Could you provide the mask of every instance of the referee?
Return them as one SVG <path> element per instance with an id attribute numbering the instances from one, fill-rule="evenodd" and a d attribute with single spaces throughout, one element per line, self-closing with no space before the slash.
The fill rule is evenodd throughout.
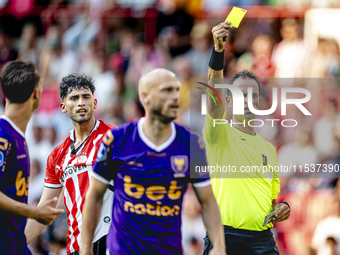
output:
<path id="1" fill-rule="evenodd" d="M 286 202 L 277 203 L 276 200 L 280 191 L 280 182 L 277 173 L 266 173 L 266 176 L 238 171 L 232 178 L 221 178 L 226 176 L 211 174 L 212 188 L 221 212 L 222 223 L 224 228 L 227 255 L 258 255 L 262 254 L 271 255 L 279 254 L 271 229 L 274 223 L 288 219 L 290 214 L 290 207 Z M 278 166 L 277 155 L 274 146 L 254 131 L 254 128 L 248 125 L 248 121 L 256 119 L 256 115 L 249 111 L 247 99 L 248 87 L 252 88 L 252 98 L 254 108 L 259 109 L 261 85 L 258 77 L 251 72 L 245 70 L 235 74 L 228 83 L 235 86 L 242 90 L 245 99 L 244 106 L 244 115 L 234 115 L 232 120 L 234 124 L 214 125 L 214 119 L 226 119 L 226 103 L 229 110 L 232 110 L 232 95 L 229 90 L 224 101 L 222 89 L 216 89 L 222 100 L 222 106 L 219 102 L 216 95 L 212 93 L 215 97 L 217 104 L 208 96 L 208 111 L 206 115 L 203 135 L 206 145 L 207 160 L 211 166 L 234 166 L 239 170 L 243 167 L 259 166 L 263 165 Z M 214 46 L 209 64 L 208 79 L 211 86 L 222 83 L 224 64 L 224 37 L 228 37 L 228 30 L 233 28 L 228 21 L 219 24 L 212 29 L 214 41 Z M 274 215 L 271 223 L 264 225 L 265 216 L 277 208 L 280 210 Z M 204 254 L 208 254 L 212 247 L 208 234 L 205 239 L 205 245 Z"/>

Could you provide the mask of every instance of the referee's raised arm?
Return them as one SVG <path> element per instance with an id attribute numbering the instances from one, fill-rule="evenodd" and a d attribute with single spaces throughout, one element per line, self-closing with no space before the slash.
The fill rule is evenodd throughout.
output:
<path id="1" fill-rule="evenodd" d="M 210 86 L 214 87 L 215 84 L 221 84 L 223 80 L 224 58 L 224 53 L 225 39 L 223 38 L 228 38 L 228 29 L 234 28 L 230 24 L 230 22 L 223 22 L 212 28 L 212 32 L 214 40 L 214 46 L 212 52 L 211 58 L 209 63 L 208 76 L 208 82 Z M 217 119 L 223 118 L 222 117 L 226 107 L 225 99 L 223 98 L 223 94 L 222 89 L 215 89 L 221 98 L 222 104 L 215 104 L 212 98 L 208 96 L 208 112 L 212 118 Z M 217 102 L 218 99 L 215 93 L 212 94 Z"/>

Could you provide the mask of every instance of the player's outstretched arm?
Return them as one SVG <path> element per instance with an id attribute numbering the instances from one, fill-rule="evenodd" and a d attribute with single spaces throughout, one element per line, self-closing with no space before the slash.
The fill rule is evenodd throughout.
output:
<path id="1" fill-rule="evenodd" d="M 94 237 L 95 230 L 98 223 L 101 212 L 104 194 L 108 186 L 100 181 L 94 178 L 92 178 L 90 186 L 86 195 L 85 202 L 83 209 L 83 227 L 81 235 L 82 235 L 82 245 L 80 249 L 80 255 L 92 255 L 92 244 Z"/>
<path id="2" fill-rule="evenodd" d="M 210 86 L 214 87 L 215 84 L 222 84 L 223 80 L 224 58 L 224 51 L 225 41 L 222 39 L 228 37 L 228 29 L 234 28 L 230 24 L 230 22 L 224 22 L 219 24 L 212 29 L 212 33 L 214 41 L 214 47 L 209 65 L 208 74 L 208 82 Z M 208 97 L 208 113 L 215 119 L 221 119 L 226 108 L 226 104 L 223 95 L 222 89 L 215 89 L 222 101 L 222 105 L 219 103 L 215 104 L 214 100 L 210 97 Z M 210 90 L 210 91 L 214 98 L 216 102 L 220 102 L 217 96 L 214 92 Z"/>
<path id="3" fill-rule="evenodd" d="M 60 214 L 65 211 L 61 209 L 55 209 L 51 207 L 56 198 L 47 201 L 42 205 L 40 207 L 36 207 L 28 205 L 29 204 L 19 202 L 11 198 L 0 192 L 0 210 L 8 211 L 14 214 L 29 218 L 35 219 L 44 224 L 49 224 Z"/>
<path id="4" fill-rule="evenodd" d="M 39 210 L 46 207 L 47 203 L 51 208 L 55 208 L 57 204 L 57 202 L 62 190 L 62 188 L 55 189 L 51 188 L 44 187 L 43 192 L 41 198 L 37 207 L 37 210 Z M 35 238 L 39 236 L 46 226 L 45 224 L 40 223 L 38 223 L 43 221 L 39 220 L 37 221 L 33 219 L 29 219 L 27 224 L 25 228 L 25 233 L 27 241 L 28 244 L 32 242 Z M 54 219 L 52 221 L 48 222 L 48 225 L 52 223 Z M 61 211 L 60 209 L 61 214 L 63 210 Z"/>
<path id="5" fill-rule="evenodd" d="M 56 217 L 65 211 L 62 209 L 56 209 L 52 207 L 53 203 L 57 201 L 57 198 L 51 199 L 42 204 L 38 207 L 31 206 L 24 203 L 19 202 L 12 199 L 1 192 L 0 193 L 0 209 L 6 211 L 11 212 L 11 213 L 25 217 L 34 219 L 44 224 L 51 224 Z"/>
<path id="6" fill-rule="evenodd" d="M 194 187 L 195 192 L 198 199 L 202 207 L 202 214 L 204 223 L 207 229 L 208 234 L 211 240 L 213 245 L 213 249 L 208 253 L 211 255 L 221 255 L 226 254 L 224 235 L 219 208 L 218 206 L 212 190 L 211 185 L 208 186 L 197 188 Z"/>

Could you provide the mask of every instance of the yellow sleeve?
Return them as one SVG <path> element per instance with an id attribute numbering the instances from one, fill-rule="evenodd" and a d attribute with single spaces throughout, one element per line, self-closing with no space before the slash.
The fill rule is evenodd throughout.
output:
<path id="1" fill-rule="evenodd" d="M 272 199 L 277 199 L 280 192 L 280 185 L 279 172 L 273 171 L 273 178 L 271 182 L 272 184 Z M 278 163 L 276 150 L 274 146 L 272 144 L 272 147 L 274 155 L 274 166 L 278 166 Z"/>
<path id="2" fill-rule="evenodd" d="M 218 123 L 218 119 L 214 120 L 214 117 L 213 119 L 207 111 L 207 113 L 205 119 L 205 121 L 203 131 L 203 138 L 205 142 L 206 143 L 215 145 L 220 143 L 226 140 L 227 138 L 227 131 L 229 123 L 219 124 Z M 226 116 L 226 112 L 225 110 L 221 120 L 225 120 Z"/>

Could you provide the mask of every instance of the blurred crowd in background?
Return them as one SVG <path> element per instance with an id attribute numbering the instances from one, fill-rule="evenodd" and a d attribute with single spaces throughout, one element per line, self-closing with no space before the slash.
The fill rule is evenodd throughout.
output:
<path id="1" fill-rule="evenodd" d="M 243 20 L 240 27 L 231 31 L 225 50 L 225 77 L 230 77 L 238 71 L 251 70 L 262 78 L 321 78 L 336 79 L 340 74 L 340 52 L 337 38 L 317 38 L 317 47 L 311 47 L 304 39 L 304 12 L 312 7 L 340 7 L 340 0 L 297 0 L 88 0 L 0 0 L 0 68 L 7 62 L 19 58 L 36 64 L 41 75 L 44 89 L 40 106 L 33 116 L 26 133 L 31 161 L 31 171 L 29 197 L 29 204 L 38 204 L 43 188 L 45 167 L 47 158 L 52 149 L 67 137 L 73 126 L 67 115 L 60 112 L 59 105 L 60 101 L 58 87 L 62 78 L 70 73 L 79 72 L 94 78 L 96 87 L 95 96 L 98 100 L 98 108 L 95 112 L 95 117 L 112 124 L 117 125 L 140 118 L 144 113 L 138 98 L 137 84 L 142 74 L 156 67 L 168 68 L 174 72 L 182 83 L 180 116 L 176 121 L 190 127 L 190 118 L 197 110 L 190 109 L 190 78 L 206 78 L 209 60 L 213 44 L 211 32 L 212 27 L 225 19 L 231 6 L 242 6 L 249 11 L 266 7 L 267 12 L 283 9 L 294 11 L 300 10 L 296 17 L 282 15 L 256 18 L 256 14 Z M 282 255 L 308 254 L 329 255 L 340 254 L 340 185 L 336 173 L 326 178 L 300 178 L 293 174 L 281 179 L 281 199 L 290 202 L 293 216 L 286 222 L 276 224 L 275 235 Z M 314 92 L 321 95 L 313 124 L 304 123 L 292 132 L 279 128 L 257 130 L 277 147 L 279 163 L 295 164 L 316 163 L 340 164 L 340 142 L 339 87 L 336 82 L 334 86 L 323 88 Z M 192 255 L 202 254 L 205 228 L 200 215 L 200 207 L 190 187 L 184 200 L 183 221 L 183 245 L 185 254 Z M 66 215 L 62 215 L 30 246 L 34 254 L 65 254 L 67 231 Z M 0 92 L 0 114 L 4 111 L 5 100 Z M 261 105 L 265 108 L 269 101 L 264 100 Z M 61 199 L 58 206 L 64 206 Z"/>

